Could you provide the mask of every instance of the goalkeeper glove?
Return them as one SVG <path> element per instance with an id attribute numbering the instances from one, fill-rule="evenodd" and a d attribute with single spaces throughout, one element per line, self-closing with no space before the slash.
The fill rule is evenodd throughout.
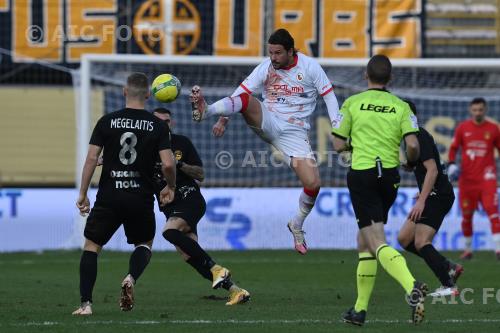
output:
<path id="1" fill-rule="evenodd" d="M 454 181 L 458 179 L 459 173 L 459 169 L 457 165 L 453 162 L 450 162 L 448 165 L 446 172 L 450 181 Z"/>

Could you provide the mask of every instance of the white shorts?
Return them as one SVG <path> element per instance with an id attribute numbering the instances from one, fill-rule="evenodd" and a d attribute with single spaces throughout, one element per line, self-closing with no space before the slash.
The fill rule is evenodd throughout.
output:
<path id="1" fill-rule="evenodd" d="M 274 113 L 267 111 L 263 103 L 261 103 L 261 108 L 263 117 L 261 129 L 254 129 L 257 134 L 265 141 L 272 145 L 284 155 L 285 162 L 289 165 L 292 157 L 301 158 L 306 158 L 316 160 L 311 148 L 308 136 L 308 130 L 302 127 L 277 117 Z"/>

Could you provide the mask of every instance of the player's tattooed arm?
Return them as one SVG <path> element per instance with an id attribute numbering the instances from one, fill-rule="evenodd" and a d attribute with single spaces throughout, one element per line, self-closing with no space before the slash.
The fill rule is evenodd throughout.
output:
<path id="1" fill-rule="evenodd" d="M 175 188 L 176 180 L 176 163 L 171 149 L 166 149 L 159 151 L 162 166 L 161 167 L 162 173 L 167 183 L 167 186 L 171 188 Z"/>
<path id="2" fill-rule="evenodd" d="M 203 167 L 195 165 L 192 165 L 179 161 L 177 165 L 178 169 L 180 170 L 185 174 L 192 178 L 201 182 L 204 180 L 204 172 Z"/>

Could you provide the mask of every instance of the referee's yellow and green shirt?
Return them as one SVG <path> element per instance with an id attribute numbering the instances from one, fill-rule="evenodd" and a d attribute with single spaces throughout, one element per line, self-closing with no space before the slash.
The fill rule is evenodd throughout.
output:
<path id="1" fill-rule="evenodd" d="M 351 168 L 355 170 L 365 170 L 376 167 L 375 158 L 380 157 L 384 168 L 392 168 L 400 166 L 399 153 L 400 143 L 405 135 L 418 132 L 418 123 L 408 104 L 385 89 L 370 89 L 350 97 L 344 102 L 332 125 L 332 134 L 343 139 L 351 138 L 352 156 Z"/>

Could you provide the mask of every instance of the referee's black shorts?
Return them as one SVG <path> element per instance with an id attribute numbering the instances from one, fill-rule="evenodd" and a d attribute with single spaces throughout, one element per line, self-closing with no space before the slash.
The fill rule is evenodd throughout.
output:
<path id="1" fill-rule="evenodd" d="M 419 223 L 427 225 L 438 231 L 445 217 L 451 209 L 453 205 L 455 198 L 454 193 L 452 192 L 448 194 L 437 194 L 433 192 L 428 196 L 425 202 L 425 206 L 420 219 L 415 223 Z"/>
<path id="2" fill-rule="evenodd" d="M 192 233 L 197 234 L 197 225 L 206 212 L 206 202 L 200 191 L 197 187 L 189 185 L 190 186 L 181 186 L 176 189 L 174 200 L 172 203 L 160 208 L 168 220 L 169 218 L 176 217 L 183 219 L 190 227 Z"/>
<path id="3" fill-rule="evenodd" d="M 101 246 L 105 245 L 122 224 L 129 244 L 138 244 L 145 243 L 154 239 L 156 227 L 154 211 L 154 198 L 152 194 L 147 195 L 126 193 L 115 194 L 112 198 L 102 200 L 97 199 L 87 219 L 84 234 L 86 238 Z"/>
<path id="4" fill-rule="evenodd" d="M 357 221 L 359 229 L 370 226 L 372 222 L 376 223 L 380 222 L 387 223 L 388 213 L 396 198 L 400 180 L 399 172 L 397 168 L 383 168 L 382 175 L 379 179 L 377 168 L 362 170 L 350 170 L 347 175 L 347 182 L 352 204 Z"/>

